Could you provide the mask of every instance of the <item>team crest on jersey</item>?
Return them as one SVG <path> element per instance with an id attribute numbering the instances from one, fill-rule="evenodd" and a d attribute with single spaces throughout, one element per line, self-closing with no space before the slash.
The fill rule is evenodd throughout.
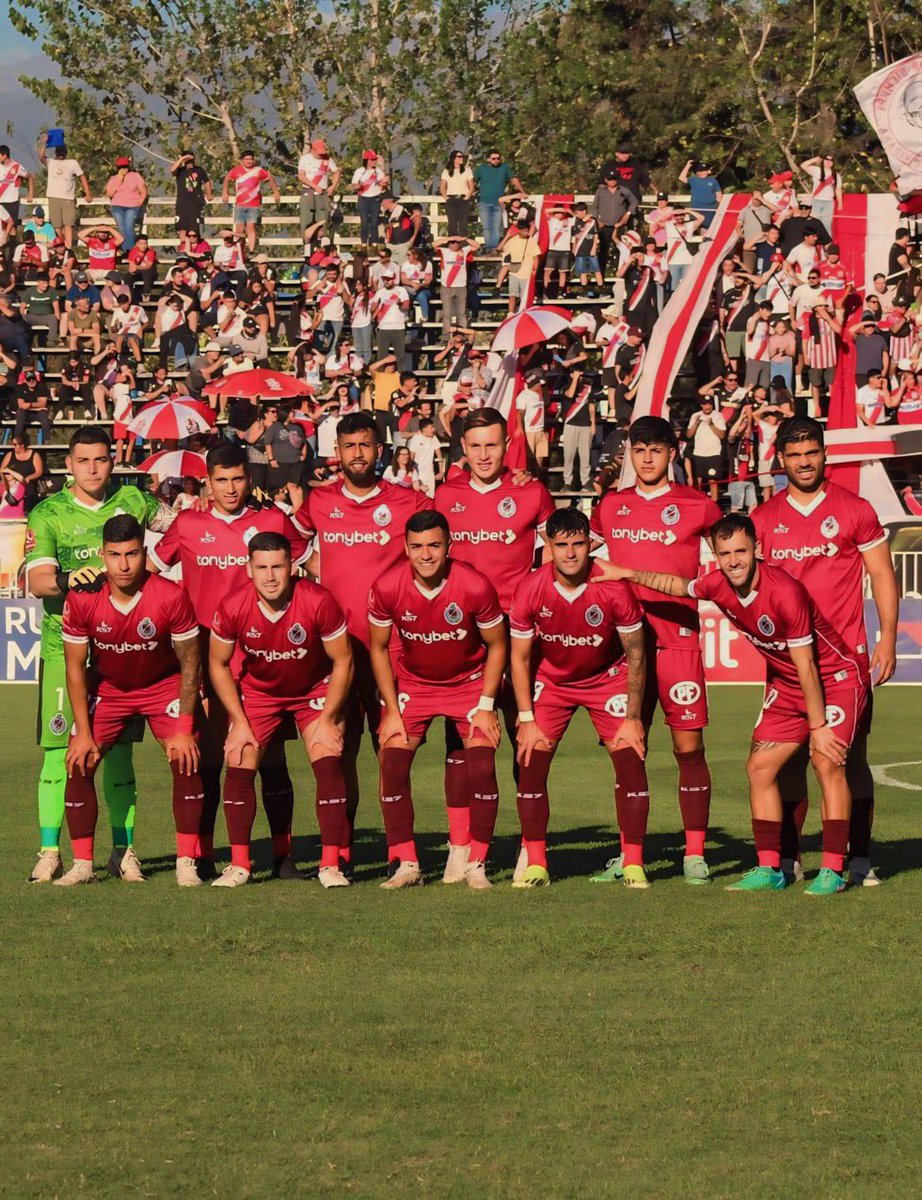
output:
<path id="1" fill-rule="evenodd" d="M 390 508 L 385 504 L 380 504 L 373 514 L 373 519 L 376 525 L 381 526 L 386 526 L 390 524 L 392 520 L 392 516 Z"/>
<path id="2" fill-rule="evenodd" d="M 463 619 L 463 613 L 461 609 L 456 603 L 452 602 L 444 611 L 444 618 L 448 624 L 454 626 L 459 624 Z"/>
<path id="3" fill-rule="evenodd" d="M 137 630 L 138 636 L 146 640 L 149 640 L 155 637 L 157 633 L 157 628 L 154 622 L 149 618 L 145 618 L 137 624 Z"/>
<path id="4" fill-rule="evenodd" d="M 671 687 L 669 691 L 669 697 L 674 703 L 686 706 L 696 703 L 700 697 L 701 693 L 700 685 L 693 681 L 681 681 Z"/>
<path id="5" fill-rule="evenodd" d="M 287 632 L 287 637 L 290 643 L 297 646 L 302 645 L 306 639 L 306 632 L 303 626 L 299 622 L 291 626 Z"/>
<path id="6" fill-rule="evenodd" d="M 180 714 L 180 703 L 179 699 L 174 699 L 166 706 L 165 713 L 168 717 L 174 718 L 178 718 Z"/>
<path id="7" fill-rule="evenodd" d="M 674 504 L 670 504 L 664 508 L 661 514 L 661 520 L 665 525 L 670 526 L 677 524 L 680 519 L 680 512 L 678 506 Z"/>
<path id="8" fill-rule="evenodd" d="M 337 520 L 343 519 L 344 513 L 338 507 L 334 507 L 329 514 L 329 518 Z"/>
<path id="9" fill-rule="evenodd" d="M 498 514 L 504 518 L 510 518 L 515 515 L 517 508 L 514 498 L 510 496 L 506 496 L 498 503 L 497 510 Z"/>
<path id="10" fill-rule="evenodd" d="M 839 531 L 839 526 L 835 516 L 828 516 L 823 521 L 820 528 L 822 536 L 829 538 L 835 537 Z"/>
<path id="11" fill-rule="evenodd" d="M 764 614 L 758 618 L 757 627 L 762 634 L 767 637 L 771 637 L 775 632 L 775 625 L 771 618 Z"/>
<path id="12" fill-rule="evenodd" d="M 216 540 L 216 536 L 207 531 L 201 535 L 200 542 L 203 544 L 213 544 Z"/>
<path id="13" fill-rule="evenodd" d="M 833 705 L 827 705 L 825 709 L 826 722 L 830 728 L 834 728 L 842 724 L 845 719 L 845 712 L 841 707 Z"/>
<path id="14" fill-rule="evenodd" d="M 250 541 L 258 534 L 259 530 L 254 526 L 250 526 L 244 531 L 243 538 L 244 545 L 249 545 Z"/>
<path id="15" fill-rule="evenodd" d="M 588 625 L 592 627 L 598 627 L 602 622 L 604 618 L 604 614 L 598 605 L 593 604 L 585 611 L 585 619 Z"/>
<path id="16" fill-rule="evenodd" d="M 63 713 L 59 712 L 52 717 L 49 723 L 49 728 L 51 733 L 56 736 L 61 736 L 67 731 L 67 721 Z"/>
<path id="17" fill-rule="evenodd" d="M 604 706 L 605 711 L 610 715 L 623 718 L 626 714 L 627 704 L 627 698 L 626 694 L 616 694 L 608 699 Z"/>

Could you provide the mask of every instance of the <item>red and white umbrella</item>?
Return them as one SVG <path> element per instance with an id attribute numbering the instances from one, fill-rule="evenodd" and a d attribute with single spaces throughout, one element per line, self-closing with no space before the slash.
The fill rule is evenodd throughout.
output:
<path id="1" fill-rule="evenodd" d="M 189 398 L 153 401 L 142 407 L 128 424 L 128 430 L 141 438 L 162 440 L 186 438 L 198 432 L 207 432 L 215 422 L 215 416 L 207 406 Z"/>
<path id="2" fill-rule="evenodd" d="M 171 477 L 177 478 L 189 476 L 202 480 L 207 474 L 206 461 L 203 455 L 190 451 L 176 450 L 174 451 L 160 451 L 148 457 L 139 466 L 137 470 L 164 478 Z"/>
<path id="3" fill-rule="evenodd" d="M 213 381 L 205 386 L 203 393 L 207 395 L 216 395 L 221 394 L 238 398 L 249 398 L 266 397 L 278 400 L 299 397 L 310 394 L 312 390 L 309 385 L 289 374 L 264 368 L 236 372 Z"/>
<path id="4" fill-rule="evenodd" d="M 492 351 L 505 352 L 513 352 L 532 345 L 543 342 L 566 330 L 573 319 L 573 313 L 566 309 L 556 306 L 532 306 L 510 316 L 501 323 L 496 332 L 491 347 Z"/>

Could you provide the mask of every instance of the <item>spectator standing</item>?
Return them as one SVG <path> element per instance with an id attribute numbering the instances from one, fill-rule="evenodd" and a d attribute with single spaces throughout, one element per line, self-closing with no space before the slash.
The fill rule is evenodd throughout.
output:
<path id="1" fill-rule="evenodd" d="M 39 145 L 39 156 L 47 171 L 47 195 L 49 210 L 49 218 L 53 226 L 62 233 L 66 247 L 72 248 L 74 243 L 74 231 L 77 221 L 76 189 L 79 183 L 86 203 L 91 202 L 92 195 L 88 181 L 78 161 L 68 157 L 66 146 L 55 147 L 52 156 L 48 157 L 44 136 Z"/>
<path id="2" fill-rule="evenodd" d="M 759 266 L 758 248 L 767 241 L 769 229 L 775 229 L 774 242 L 778 241 L 778 230 L 771 222 L 772 211 L 765 202 L 761 191 L 755 189 L 741 210 L 739 217 L 739 230 L 743 241 L 742 254 L 742 263 L 744 270 L 751 273 L 761 271 L 767 267 Z"/>
<path id="3" fill-rule="evenodd" d="M 279 419 L 266 430 L 264 442 L 268 463 L 267 490 L 272 493 L 284 486 L 296 511 L 303 502 L 302 479 L 307 468 L 307 438 L 302 424 L 293 417 L 294 406 L 286 404 L 281 407 L 278 414 Z"/>
<path id="4" fill-rule="evenodd" d="M 450 155 L 440 177 L 439 193 L 445 202 L 448 234 L 467 238 L 469 227 L 470 202 L 475 190 L 474 177 L 469 165 L 467 156 L 463 151 L 455 150 Z"/>
<path id="5" fill-rule="evenodd" d="M 532 281 L 537 274 L 541 258 L 541 248 L 527 217 L 512 225 L 500 245 L 503 263 L 496 285 L 500 288 L 504 270 L 508 272 L 508 310 L 510 314 L 515 312 L 520 299 L 528 293 Z"/>
<path id="6" fill-rule="evenodd" d="M 410 306 L 410 299 L 405 289 L 397 284 L 397 271 L 392 267 L 388 267 L 381 277 L 382 286 L 374 293 L 370 304 L 371 313 L 376 325 L 376 349 L 378 360 L 392 354 L 396 357 L 398 367 L 403 369 L 406 347 L 406 316 Z"/>
<path id="7" fill-rule="evenodd" d="M 612 245 L 621 230 L 628 225 L 638 205 L 638 199 L 630 189 L 623 185 L 617 172 L 610 169 L 605 175 L 603 181 L 596 190 L 592 203 L 592 214 L 598 222 L 599 242 L 599 264 L 604 277 Z"/>
<path id="8" fill-rule="evenodd" d="M 440 289 L 442 316 L 442 331 L 444 336 L 448 338 L 453 325 L 464 326 L 466 322 L 468 271 L 478 244 L 473 239 L 456 236 L 436 239 L 435 247 L 440 263 Z"/>
<path id="9" fill-rule="evenodd" d="M 484 238 L 484 251 L 490 254 L 497 249 L 502 238 L 502 207 L 500 201 L 511 188 L 520 193 L 525 191 L 511 166 L 504 162 L 499 151 L 493 150 L 487 154 L 486 160 L 474 169 L 474 179 L 478 192 L 478 211 Z"/>
<path id="10" fill-rule="evenodd" d="M 328 147 L 323 139 L 314 139 L 299 158 L 297 171 L 301 192 L 299 203 L 300 224 L 302 235 L 308 227 L 320 222 L 325 228 L 329 222 L 333 197 L 341 177 L 341 170 L 329 153 Z"/>
<path id="11" fill-rule="evenodd" d="M 441 476 L 443 465 L 440 443 L 435 433 L 435 422 L 430 416 L 420 421 L 418 431 L 411 434 L 406 444 L 411 454 L 411 460 L 415 465 L 421 490 L 430 497 L 434 496 L 437 478 Z"/>
<path id="12" fill-rule="evenodd" d="M 726 425 L 721 414 L 715 411 L 714 398 L 708 394 L 701 397 L 700 409 L 691 416 L 687 432 L 696 484 L 699 489 L 707 488 L 710 497 L 715 503 L 718 499 L 718 486 L 723 474 L 722 442 L 726 434 Z"/>
<path id="13" fill-rule="evenodd" d="M 381 208 L 385 218 L 385 234 L 387 247 L 390 249 L 392 262 L 399 267 L 403 265 L 409 252 L 415 245 L 420 231 L 422 216 L 420 211 L 409 209 L 389 196 L 383 196 Z"/>
<path id="14" fill-rule="evenodd" d="M 353 173 L 351 182 L 356 191 L 358 209 L 360 221 L 360 241 L 366 249 L 378 240 L 380 217 L 381 197 L 390 182 L 389 176 L 380 165 L 379 155 L 374 151 L 367 148 L 362 155 L 362 165 Z"/>
<path id="15" fill-rule="evenodd" d="M 572 233 L 573 269 L 582 288 L 587 289 L 590 273 L 593 277 L 596 289 L 604 288 L 604 278 L 601 272 L 599 260 L 599 236 L 597 219 L 589 214 L 588 207 L 585 202 L 577 202 L 574 206 L 574 219 Z M 591 298 L 595 298 L 596 292 L 588 292 Z"/>
<path id="16" fill-rule="evenodd" d="M 222 186 L 222 202 L 228 204 L 230 185 L 234 184 L 234 230 L 239 238 L 245 235 L 248 248 L 251 253 L 255 250 L 263 203 L 262 190 L 264 185 L 268 185 L 277 206 L 281 199 L 280 189 L 271 173 L 258 165 L 253 151 L 245 151 L 237 165 L 227 172 Z"/>
<path id="17" fill-rule="evenodd" d="M 835 211 L 842 206 L 842 187 L 841 178 L 835 168 L 833 156 L 828 154 L 811 158 L 801 163 L 801 169 L 810 177 L 812 188 L 811 201 L 811 216 L 821 222 L 830 236 L 832 235 L 832 225 Z"/>
<path id="18" fill-rule="evenodd" d="M 205 168 L 197 164 L 194 151 L 184 151 L 171 165 L 171 173 L 175 181 L 176 191 L 175 209 L 177 230 L 194 230 L 197 236 L 201 235 L 203 227 L 203 216 L 207 202 L 213 201 L 213 189 L 211 180 Z"/>
<path id="19" fill-rule="evenodd" d="M 635 202 L 633 212 L 650 186 L 650 177 L 647 165 L 642 161 L 634 157 L 630 145 L 624 141 L 617 148 L 613 158 L 604 163 L 600 173 L 600 178 L 603 183 L 612 172 L 619 182 L 633 197 Z"/>
<path id="20" fill-rule="evenodd" d="M 525 378 L 526 385 L 516 396 L 516 405 L 529 453 L 539 474 L 543 474 L 547 466 L 549 454 L 549 441 L 545 426 L 546 420 L 546 393 L 544 372 L 539 369 L 533 369 L 528 372 Z"/>
<path id="21" fill-rule="evenodd" d="M 548 215 L 548 247 L 544 263 L 544 294 L 548 295 L 556 273 L 557 293 L 560 298 L 566 295 L 568 278 L 571 259 L 570 254 L 574 222 L 572 214 L 562 205 L 552 205 Z"/>
<path id="22" fill-rule="evenodd" d="M 722 199 L 722 191 L 720 183 L 710 171 L 708 164 L 699 160 L 689 160 L 678 177 L 681 182 L 688 185 L 690 193 L 690 207 L 705 218 L 705 231 L 715 215 L 717 207 Z"/>
<path id="23" fill-rule="evenodd" d="M 24 432 L 21 436 L 13 436 L 10 449 L 4 456 L 0 466 L 0 476 L 6 496 L 4 503 L 20 509 L 15 515 L 26 516 L 40 499 L 39 485 L 44 475 L 44 464 L 41 454 L 31 446 L 28 434 Z M 21 492 L 17 499 L 14 492 Z"/>
<path id="24" fill-rule="evenodd" d="M 787 320 L 781 319 L 774 322 L 771 336 L 769 340 L 769 360 L 772 381 L 778 375 L 784 380 L 785 387 L 790 391 L 793 383 L 793 368 L 796 355 L 796 338 Z"/>
<path id="25" fill-rule="evenodd" d="M 33 176 L 19 163 L 11 159 L 8 145 L 0 144 L 0 205 L 9 215 L 15 227 L 19 225 L 21 192 L 23 181 L 27 186 L 27 203 L 32 203 L 34 194 L 34 185 Z"/>
<path id="26" fill-rule="evenodd" d="M 568 389 L 561 398 L 560 409 L 562 424 L 561 442 L 563 451 L 563 483 L 565 488 L 571 491 L 586 491 L 590 488 L 592 475 L 591 460 L 591 450 L 596 428 L 595 400 L 590 385 L 581 383 L 579 375 L 575 375 Z M 577 458 L 579 463 L 579 476 L 576 468 Z"/>
<path id="27" fill-rule="evenodd" d="M 115 163 L 115 171 L 109 178 L 105 186 L 105 193 L 109 199 L 113 218 L 121 237 L 121 245 L 126 253 L 132 249 L 136 240 L 136 226 L 143 221 L 144 207 L 148 198 L 148 190 L 144 180 L 140 173 L 132 169 L 129 157 L 117 157 Z"/>

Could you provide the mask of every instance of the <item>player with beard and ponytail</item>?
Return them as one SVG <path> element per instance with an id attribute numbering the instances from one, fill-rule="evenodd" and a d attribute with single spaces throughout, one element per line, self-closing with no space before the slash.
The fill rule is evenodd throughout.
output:
<path id="1" fill-rule="evenodd" d="M 212 503 L 206 510 L 189 509 L 180 513 L 164 538 L 148 553 L 153 570 L 165 570 L 179 563 L 183 587 L 190 597 L 202 632 L 202 659 L 207 662 L 208 640 L 218 606 L 227 594 L 247 582 L 248 544 L 257 533 L 272 532 L 287 537 L 297 566 L 307 557 L 307 543 L 281 509 L 253 507 L 250 501 L 251 482 L 245 449 L 226 442 L 210 449 L 206 460 Z M 291 829 L 294 793 L 285 758 L 284 745 L 279 734 L 260 766 L 263 800 L 273 842 L 273 874 L 280 879 L 304 879 L 291 856 Z M 200 870 L 205 878 L 214 878 L 214 826 L 221 799 L 221 775 L 224 743 L 227 732 L 227 715 L 218 697 L 210 693 L 206 679 L 206 714 L 201 733 L 201 773 L 205 795 L 201 833 Z"/>

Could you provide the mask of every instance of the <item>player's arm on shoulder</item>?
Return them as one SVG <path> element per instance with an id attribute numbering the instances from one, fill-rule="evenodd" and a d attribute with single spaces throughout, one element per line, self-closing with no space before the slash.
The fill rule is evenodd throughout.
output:
<path id="1" fill-rule="evenodd" d="M 896 643 L 899 609 L 899 591 L 888 541 L 884 540 L 861 551 L 864 565 L 870 579 L 872 596 L 877 610 L 880 630 L 879 639 L 872 652 L 871 659 L 872 676 L 876 687 L 882 685 L 893 676 L 896 666 Z"/>

